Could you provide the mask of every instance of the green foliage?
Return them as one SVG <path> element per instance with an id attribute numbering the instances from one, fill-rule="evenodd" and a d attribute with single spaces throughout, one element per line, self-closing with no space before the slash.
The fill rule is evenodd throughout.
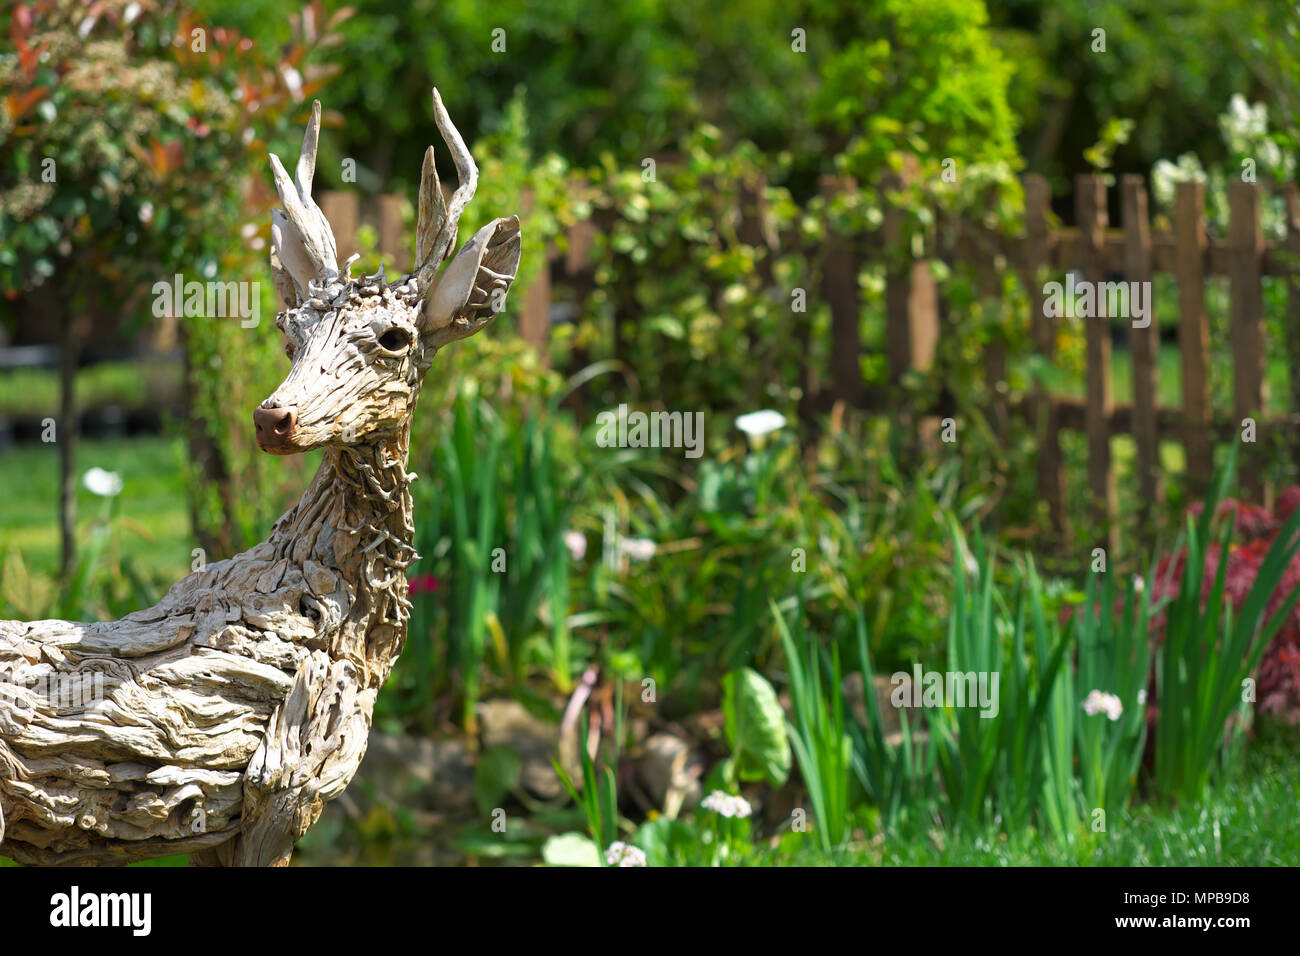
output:
<path id="1" fill-rule="evenodd" d="M 816 833 L 823 849 L 828 852 L 842 845 L 850 819 L 849 801 L 853 756 L 852 741 L 845 728 L 845 713 L 838 648 L 832 648 L 830 672 L 826 675 L 817 644 L 804 633 L 801 595 L 795 608 L 798 639 L 792 634 L 784 615 L 773 601 L 771 607 L 780 633 L 788 667 L 793 716 L 790 725 L 790 740 L 817 822 Z"/>
<path id="2" fill-rule="evenodd" d="M 810 282 L 809 264 L 794 259 L 778 261 L 771 276 L 760 269 L 760 250 L 741 241 L 736 223 L 718 212 L 738 208 L 742 191 L 758 185 L 763 170 L 751 146 L 727 152 L 720 148 L 718 130 L 703 126 L 683 142 L 683 164 L 658 163 L 651 183 L 644 180 L 641 167 L 627 168 L 608 156 L 591 173 L 591 206 L 598 220 L 610 223 L 592 253 L 596 289 L 585 301 L 581 324 L 573 333 L 573 346 L 612 356 L 634 371 L 636 393 L 671 399 L 677 407 L 735 408 L 738 402 L 749 402 L 742 412 L 770 403 L 770 396 L 787 405 L 803 359 L 794 328 L 797 314 L 791 312 L 789 288 Z M 789 227 L 796 212 L 786 189 L 768 188 L 763 192 L 771 213 L 763 227 L 775 234 Z M 679 369 L 709 363 L 713 373 L 683 380 Z"/>
<path id="3" fill-rule="evenodd" d="M 632 842 L 646 853 L 646 866 L 701 865 L 707 858 L 702 846 L 704 839 L 692 824 L 685 821 L 659 816 L 642 824 Z"/>
<path id="4" fill-rule="evenodd" d="M 1082 606 L 1073 614 L 1074 640 L 1077 650 L 1073 701 L 1065 700 L 1075 715 L 1077 759 L 1085 811 L 1103 810 L 1109 820 L 1127 804 L 1137 779 L 1147 738 L 1146 693 L 1151 673 L 1150 608 L 1151 580 L 1131 576 L 1118 600 L 1114 573 L 1089 574 Z M 1096 690 L 1116 696 L 1122 709 L 1117 720 L 1100 713 L 1080 717 L 1075 710 Z"/>
<path id="5" fill-rule="evenodd" d="M 778 652 L 767 611 L 768 596 L 790 594 L 792 571 L 805 581 L 809 625 L 851 649 L 853 637 L 836 624 L 862 609 L 879 628 L 872 652 L 887 665 L 939 653 L 938 638 L 926 622 L 946 607 L 946 551 L 941 513 L 953 506 L 968 518 L 979 506 L 950 465 L 904 489 L 880 433 L 841 432 L 827 438 L 805 464 L 788 429 L 756 441 L 717 435 L 717 454 L 677 465 L 661 450 L 601 448 L 590 428 L 581 435 L 555 403 L 565 393 L 509 395 L 500 382 L 530 381 L 522 353 L 491 342 L 484 355 L 446 356 L 458 365 L 499 368 L 502 375 L 444 392 L 441 378 L 422 399 L 413 443 L 418 551 L 424 556 L 409 572 L 416 581 L 436 580 L 436 592 L 414 594 L 409 641 L 379 704 L 381 718 L 415 729 L 433 729 L 436 700 L 453 691 L 460 721 L 469 721 L 475 700 L 490 689 L 524 695 L 569 689 L 573 674 L 593 663 L 624 679 L 654 678 L 674 716 L 717 703 L 722 676 L 740 668 L 763 669 Z M 631 560 L 623 546 L 630 538 L 654 543 L 649 560 Z M 584 555 L 571 556 L 565 537 L 579 538 Z"/>
<path id="6" fill-rule="evenodd" d="M 511 688 L 519 684 L 537 667 L 544 667 L 556 686 L 566 690 L 572 684 L 569 609 L 569 553 L 562 538 L 569 525 L 571 472 L 556 453 L 556 431 L 542 427 L 536 411 L 510 422 L 486 400 L 467 389 L 458 394 L 432 448 L 425 447 L 417 457 L 427 478 L 415 486 L 418 551 L 424 556 L 411 573 L 436 578 L 439 597 L 415 595 L 408 652 L 392 680 L 403 692 L 395 715 L 421 726 L 428 719 L 433 698 L 449 689 L 454 674 L 464 725 L 472 728 L 484 676 L 494 669 Z"/>
<path id="7" fill-rule="evenodd" d="M 1103 126 L 1096 143 L 1084 151 L 1084 157 L 1095 172 L 1100 172 L 1111 168 L 1114 152 L 1117 147 L 1127 143 L 1133 130 L 1134 122 L 1126 119 L 1110 118 Z M 1113 185 L 1113 176 L 1106 179 L 1108 185 Z"/>
<path id="8" fill-rule="evenodd" d="M 911 152 L 919 157 L 926 172 L 937 169 L 945 157 L 957 158 L 959 179 L 971 168 L 1017 163 L 1016 120 L 1007 103 L 1007 91 L 1013 65 L 989 41 L 986 6 L 978 0 L 878 0 L 841 9 L 836 26 L 844 44 L 830 52 L 821 66 L 822 82 L 809 104 L 814 118 L 844 136 L 843 156 L 837 161 L 842 171 L 874 182 L 896 152 Z"/>
<path id="9" fill-rule="evenodd" d="M 791 751 L 786 732 L 784 715 L 772 684 L 751 668 L 743 668 L 726 674 L 722 681 L 725 733 L 732 755 L 727 762 L 724 775 L 733 786 L 739 781 L 764 781 L 775 786 L 781 785 L 788 776 L 791 765 Z"/>
<path id="10" fill-rule="evenodd" d="M 917 736 L 905 711 L 900 714 L 901 739 L 895 744 L 886 740 L 877 697 L 872 689 L 874 673 L 864 617 L 858 612 L 856 624 L 857 648 L 864 681 L 864 704 L 867 720 L 865 725 L 855 721 L 848 727 L 853 743 L 853 769 L 867 797 L 880 809 L 882 826 L 888 830 L 896 830 L 906 822 L 908 814 L 923 814 L 937 802 L 935 766 L 937 748 L 929 746 L 927 740 Z"/>
<path id="11" fill-rule="evenodd" d="M 953 600 L 947 628 L 948 642 L 947 671 L 959 675 L 973 675 L 999 684 L 991 707 L 946 705 L 927 710 L 932 745 L 938 748 L 937 760 L 944 787 L 946 815 L 955 825 L 975 830 L 996 814 L 1010 830 L 1028 827 L 1040 810 L 1060 839 L 1069 837 L 1076 810 L 1072 797 L 1072 717 L 1059 678 L 1070 645 L 1058 626 L 1049 622 L 1044 612 L 1041 583 L 1031 563 L 1015 574 L 1014 605 L 1009 605 L 995 582 L 995 563 L 978 535 L 969 549 L 959 529 L 953 526 Z"/>
<path id="12" fill-rule="evenodd" d="M 1263 84 L 1269 95 L 1268 99 L 1277 109 L 1280 120 L 1279 125 L 1285 138 L 1282 144 L 1292 152 L 1300 151 L 1300 10 L 1289 4 L 1277 2 L 1263 3 L 1244 8 L 1225 0 L 1211 0 L 1209 7 L 1218 17 L 1230 18 L 1234 29 L 1223 34 L 1231 43 L 1232 52 L 1251 67 L 1253 78 Z M 1245 83 L 1232 86 L 1234 90 L 1246 88 Z"/>
<path id="13" fill-rule="evenodd" d="M 1154 786 L 1161 799 L 1171 802 L 1199 802 L 1225 755 L 1231 755 L 1240 745 L 1249 719 L 1248 696 L 1244 691 L 1266 648 L 1300 597 L 1300 583 L 1287 592 L 1279 606 L 1269 604 L 1300 545 L 1300 508 L 1278 531 L 1237 614 L 1224 594 L 1229 561 L 1220 560 L 1212 583 L 1193 573 L 1184 574 L 1177 592 L 1166 609 L 1166 629 L 1156 668 L 1158 708 Z M 1215 539 L 1211 525 L 1235 473 L 1235 444 L 1227 467 L 1222 470 L 1199 518 L 1187 518 L 1185 568 L 1204 569 L 1207 549 L 1217 544 L 1218 553 L 1225 556 L 1231 547 L 1233 521 L 1226 521 Z"/>
<path id="14" fill-rule="evenodd" d="M 961 156 L 971 163 L 1008 159 L 1014 154 L 1014 122 L 1005 97 L 1011 67 L 991 43 L 984 4 L 978 0 L 878 0 L 852 5 L 766 0 L 722 4 L 691 0 L 645 0 L 613 5 L 570 0 L 540 8 L 515 0 L 489 8 L 468 2 L 436 3 L 422 0 L 399 11 L 380 0 L 360 0 L 338 52 L 345 69 L 333 86 L 335 107 L 348 117 L 347 141 L 335 146 L 341 155 L 359 157 L 358 183 L 367 190 L 389 189 L 392 175 L 414 187 L 417 165 L 403 166 L 402 157 L 418 157 L 427 143 L 428 80 L 436 80 L 447 102 L 467 105 L 456 114 L 469 143 L 502 127 L 511 97 L 523 95 L 530 120 L 527 145 L 538 154 L 557 152 L 576 164 L 598 163 L 606 153 L 624 169 L 673 147 L 702 121 L 727 131 L 728 144 L 747 140 L 772 153 L 787 151 L 794 156 L 806 192 L 850 139 L 893 151 L 926 142 L 938 156 Z M 281 42 L 287 31 L 265 0 L 201 3 L 226 22 L 269 43 Z"/>
<path id="15" fill-rule="evenodd" d="M 586 817 L 589 831 L 597 848 L 603 851 L 614 841 L 619 831 L 619 820 L 616 775 L 618 760 L 617 743 L 621 736 L 621 719 L 615 731 L 615 749 L 611 762 L 597 767 L 589 749 L 588 718 L 585 712 L 581 715 L 578 739 L 582 778 L 582 789 L 580 794 L 577 786 L 559 762 L 553 760 L 553 766 L 562 783 L 574 802 L 582 808 Z M 602 866 L 605 862 L 602 851 L 600 860 Z"/>
<path id="16" fill-rule="evenodd" d="M 194 252 L 192 243 L 207 233 L 203 198 L 230 170 L 231 141 L 220 133 L 199 135 L 198 128 L 227 130 L 236 111 L 229 98 L 200 78 L 185 75 L 173 48 L 166 46 L 176 21 L 146 15 L 130 23 L 122 11 L 109 11 L 84 34 L 76 29 L 86 16 L 79 4 L 63 2 L 5 18 L 19 55 L 5 59 L 0 67 L 0 88 L 7 92 L 0 116 L 0 143 L 7 158 L 0 186 L 0 232 L 7 240 L 0 258 L 0 286 L 13 294 L 57 280 L 66 296 L 70 276 L 85 290 L 97 283 L 139 296 L 142 283 Z M 164 51 L 150 58 L 137 55 L 138 47 Z M 126 296 L 105 296 L 110 303 Z"/>
<path id="17" fill-rule="evenodd" d="M 1083 154 L 1110 119 L 1133 119 L 1133 137 L 1114 154 L 1117 170 L 1144 170 L 1163 154 L 1213 150 L 1214 115 L 1231 92 L 1250 86 L 1261 40 L 1267 43 L 1283 13 L 1281 5 L 1252 5 L 1249 15 L 1232 0 L 1175 3 L 1111 0 L 1026 2 L 1015 0 L 989 5 L 994 41 L 1015 63 L 1016 75 L 1008 90 L 1009 106 L 1023 120 L 1023 150 L 1030 168 L 1063 183 L 1086 170 Z"/>

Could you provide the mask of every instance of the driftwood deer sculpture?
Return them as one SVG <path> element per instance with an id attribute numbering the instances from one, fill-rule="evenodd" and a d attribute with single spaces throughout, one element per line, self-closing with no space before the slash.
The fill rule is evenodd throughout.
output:
<path id="1" fill-rule="evenodd" d="M 518 217 L 496 219 L 475 233 L 440 272 L 456 241 L 458 220 L 475 192 L 478 169 L 434 89 L 435 120 L 455 161 L 459 185 L 446 202 L 430 146 L 422 162 L 415 270 L 391 284 L 382 275 L 351 277 L 351 259 L 340 267 L 330 226 L 311 196 L 321 108 L 314 103 L 294 179 L 270 156 L 282 210 L 273 210 L 271 265 L 277 292 L 288 307 L 276 317 L 292 364 L 284 383 L 253 413 L 257 440 L 264 451 L 284 455 L 324 447 L 323 462 L 306 492 L 276 523 L 267 541 L 179 580 L 158 605 L 108 623 L 0 622 L 0 853 L 34 864 L 115 864 L 179 852 L 208 865 L 283 865 L 325 804 L 346 789 L 364 754 L 376 697 L 405 641 L 409 608 L 405 570 L 415 558 L 408 454 L 411 419 L 423 377 L 438 347 L 481 330 L 500 309 L 518 266 L 521 242 Z"/>

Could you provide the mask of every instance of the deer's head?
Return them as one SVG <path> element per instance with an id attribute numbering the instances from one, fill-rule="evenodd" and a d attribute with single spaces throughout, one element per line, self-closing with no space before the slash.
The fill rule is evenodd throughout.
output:
<path id="1" fill-rule="evenodd" d="M 287 307 L 276 318 L 292 366 L 282 385 L 253 413 L 258 444 L 265 451 L 287 455 L 327 445 L 346 445 L 398 437 L 408 423 L 423 376 L 440 346 L 480 331 L 503 306 L 507 291 L 516 274 L 522 246 L 518 217 L 497 219 L 482 228 L 452 257 L 459 220 L 477 185 L 477 167 L 434 89 L 433 103 L 437 125 L 455 160 L 459 183 L 449 203 L 444 199 L 431 145 L 425 153 L 421 180 L 415 270 L 391 282 L 383 275 L 351 277 L 349 258 L 340 271 L 332 229 L 311 195 L 321 113 L 319 102 L 314 103 L 294 179 L 290 178 L 277 156 L 270 157 L 283 210 L 272 210 L 271 264 L 277 292 Z"/>

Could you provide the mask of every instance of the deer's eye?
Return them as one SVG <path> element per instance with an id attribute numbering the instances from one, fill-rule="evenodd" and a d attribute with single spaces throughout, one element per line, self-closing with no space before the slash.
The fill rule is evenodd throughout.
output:
<path id="1" fill-rule="evenodd" d="M 381 348 L 390 353 L 402 352 L 412 344 L 412 337 L 407 331 L 399 327 L 392 327 L 379 336 L 378 341 Z"/>

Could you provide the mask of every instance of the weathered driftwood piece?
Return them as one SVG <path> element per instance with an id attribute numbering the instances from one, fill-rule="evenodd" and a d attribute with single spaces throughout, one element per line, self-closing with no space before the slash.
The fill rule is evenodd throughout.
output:
<path id="1" fill-rule="evenodd" d="M 286 380 L 253 414 L 260 447 L 278 455 L 325 447 L 324 462 L 298 503 L 279 519 L 267 541 L 179 580 L 158 605 L 110 623 L 0 622 L 0 852 L 27 863 L 119 864 L 165 854 L 190 853 L 202 864 L 284 865 L 295 843 L 351 780 L 364 754 L 375 699 L 406 639 L 409 608 L 405 570 L 415 558 L 408 453 L 411 417 L 422 379 L 438 347 L 480 330 L 502 306 L 521 254 L 518 218 L 496 219 L 477 232 L 439 274 L 477 181 L 477 168 L 434 90 L 436 122 L 455 160 L 460 183 L 449 204 L 443 200 L 430 148 L 424 159 L 416 263 L 411 274 L 391 284 L 382 275 L 350 277 L 350 262 L 339 266 L 329 225 L 311 197 L 321 107 L 315 103 L 294 179 L 270 157 L 283 209 L 273 212 L 272 271 L 287 309 L 276 317 L 292 364 Z"/>

